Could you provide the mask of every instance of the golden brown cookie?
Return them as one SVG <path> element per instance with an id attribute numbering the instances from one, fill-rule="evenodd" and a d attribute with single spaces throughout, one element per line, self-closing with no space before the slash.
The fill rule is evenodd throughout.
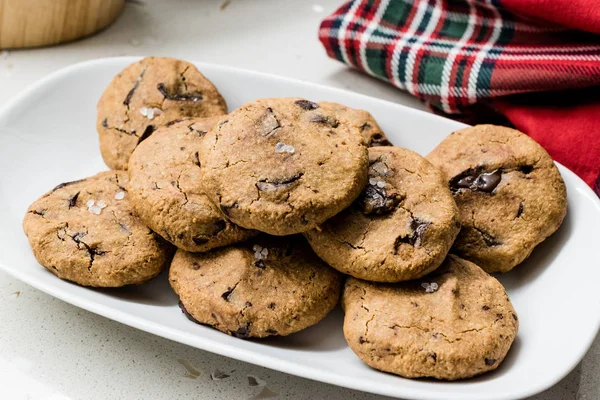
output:
<path id="1" fill-rule="evenodd" d="M 345 310 L 344 335 L 349 345 L 361 360 L 373 368 L 411 378 L 429 377 L 447 380 L 452 380 L 468 378 L 497 368 L 506 356 L 516 336 L 518 329 L 517 315 L 501 284 L 474 264 L 451 254 L 437 271 L 419 280 L 394 284 L 380 284 L 349 278 L 345 285 L 341 304 Z"/>
<path id="2" fill-rule="evenodd" d="M 417 153 L 398 147 L 386 146 L 369 149 L 369 183 L 355 203 L 317 228 L 305 233 L 313 250 L 330 265 L 342 272 L 366 280 L 384 282 L 395 282 L 418 278 L 432 271 L 442 263 L 460 229 L 458 210 L 441 172 Z"/>
<path id="3" fill-rule="evenodd" d="M 106 171 L 86 179 L 61 184 L 37 200 L 29 207 L 23 222 L 23 228 L 29 240 L 30 245 L 38 262 L 60 278 L 72 281 L 84 286 L 113 287 L 142 283 L 157 275 L 169 260 L 172 253 L 172 247 L 134 216 L 126 188 L 128 182 L 127 171 Z"/>
<path id="4" fill-rule="evenodd" d="M 112 169 L 127 170 L 129 157 L 138 144 L 152 134 L 156 128 L 178 118 L 191 117 L 201 118 L 226 114 L 226 103 L 213 84 L 200 73 L 195 66 L 185 61 L 169 58 L 148 57 L 130 65 L 114 77 L 99 101 L 97 109 L 97 129 L 99 134 L 101 153 L 106 164 Z"/>
<path id="5" fill-rule="evenodd" d="M 149 227 L 179 248 L 193 252 L 200 252 L 248 239 L 257 232 L 240 228 L 227 220 L 205 194 L 200 184 L 201 166 L 198 157 L 198 148 L 204 136 L 221 117 L 211 117 L 204 119 L 187 119 L 168 124 L 160 128 L 136 148 L 129 161 L 129 171 L 130 180 L 128 188 L 132 204 L 136 213 Z"/>
<path id="6" fill-rule="evenodd" d="M 452 249 L 461 256 L 474 262 L 488 272 L 507 272 L 527 258 L 536 246 L 559 228 L 566 214 L 567 206 L 566 187 L 558 170 L 548 153 L 532 139 L 518 131 L 504 127 L 489 125 L 479 125 L 455 132 L 442 141 L 426 158 L 444 172 L 461 214 L 462 229 Z"/>
<path id="7" fill-rule="evenodd" d="M 359 195 L 367 180 L 368 154 L 362 136 L 356 134 L 355 129 L 342 119 L 338 119 L 333 113 L 308 100 L 294 98 L 259 99 L 246 104 L 231 113 L 209 132 L 203 140 L 200 154 L 203 170 L 202 179 L 205 192 L 230 220 L 240 226 L 265 232 L 275 235 L 286 235 L 307 231 L 344 209 Z"/>
<path id="8" fill-rule="evenodd" d="M 367 111 L 358 109 L 354 109 L 338 103 L 322 101 L 318 103 L 320 107 L 330 110 L 340 118 L 345 119 L 361 133 L 365 140 L 368 147 L 383 146 L 390 146 L 392 145 L 372 115 Z"/>
<path id="9" fill-rule="evenodd" d="M 301 330 L 317 323 L 333 309 L 339 300 L 341 281 L 340 275 L 320 260 L 310 249 L 301 236 L 293 236 L 277 238 L 261 235 L 245 243 L 214 250 L 206 253 L 190 253 L 179 250 L 174 257 L 169 275 L 171 285 L 180 298 L 180 305 L 187 316 L 197 322 L 209 325 L 223 332 L 242 338 L 287 335 Z"/>

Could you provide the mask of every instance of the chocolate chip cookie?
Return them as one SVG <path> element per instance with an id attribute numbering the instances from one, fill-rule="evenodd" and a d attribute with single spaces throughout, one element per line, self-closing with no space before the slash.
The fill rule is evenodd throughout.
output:
<path id="1" fill-rule="evenodd" d="M 418 278 L 432 271 L 442 263 L 460 229 L 458 210 L 441 172 L 421 156 L 409 150 L 398 147 L 387 146 L 369 149 L 369 183 L 355 203 L 317 228 L 305 233 L 313 250 L 330 265 L 342 272 L 366 280 L 384 282 L 395 282 Z"/>
<path id="2" fill-rule="evenodd" d="M 420 280 L 394 284 L 380 284 L 349 278 L 343 292 L 342 305 L 345 311 L 344 326 L 344 335 L 350 347 L 362 361 L 374 368 L 409 378 L 429 377 L 447 380 L 452 380 L 468 378 L 497 368 L 506 356 L 516 336 L 518 328 L 518 319 L 515 311 L 501 284 L 473 263 L 451 255 L 436 271 Z"/>
<path id="3" fill-rule="evenodd" d="M 487 272 L 505 272 L 510 270 L 528 257 L 536 246 L 559 228 L 566 214 L 567 205 L 566 188 L 560 173 L 547 152 L 532 139 L 518 131 L 503 127 L 488 125 L 480 125 L 454 132 L 438 145 L 426 158 L 445 173 L 449 187 L 460 210 L 463 227 L 452 249 L 459 255 L 476 263 Z"/>
<path id="4" fill-rule="evenodd" d="M 198 158 L 198 147 L 204 136 L 221 117 L 211 117 L 204 119 L 187 119 L 168 124 L 158 129 L 155 133 L 136 148 L 129 161 L 129 172 L 130 180 L 128 188 L 132 205 L 136 213 L 150 228 L 181 249 L 193 252 L 201 252 L 247 239 L 257 233 L 239 227 L 226 220 L 217 208 L 204 193 L 200 185 L 201 164 Z"/>
<path id="5" fill-rule="evenodd" d="M 196 117 L 201 118 L 226 114 L 227 109 L 225 101 L 211 82 L 200 73 L 195 66 L 185 61 L 169 58 L 147 57 L 138 62 L 131 64 L 116 76 L 105 90 L 98 104 L 97 111 L 97 129 L 99 133 L 101 153 L 105 162 L 111 169 L 127 170 L 129 157 L 138 144 L 151 135 L 156 128 L 170 121 L 184 117 Z"/>
<path id="6" fill-rule="evenodd" d="M 361 133 L 365 140 L 368 147 L 381 146 L 391 146 L 391 144 L 374 118 L 370 113 L 364 110 L 354 109 L 338 103 L 328 102 L 320 102 L 318 103 L 322 108 L 330 110 L 339 117 L 345 119 Z"/>
<path id="7" fill-rule="evenodd" d="M 126 188 L 128 181 L 127 173 L 123 171 L 107 171 L 83 180 L 64 183 L 59 185 L 36 201 L 29 207 L 23 222 L 23 228 L 28 238 L 29 243 L 38 262 L 60 278 L 75 282 L 84 286 L 107 287 L 118 287 L 130 284 L 140 284 L 156 276 L 170 259 L 172 247 L 134 216 Z"/>
<path id="8" fill-rule="evenodd" d="M 170 285 L 179 296 L 181 309 L 191 320 L 209 325 L 221 331 L 240 338 L 263 337 L 274 335 L 287 335 L 301 330 L 317 323 L 333 309 L 339 300 L 341 285 L 340 275 L 320 260 L 310 249 L 301 236 L 279 238 L 262 235 L 242 244 L 238 244 L 204 253 L 190 253 L 179 250 L 174 257 L 169 274 Z"/>
<path id="9" fill-rule="evenodd" d="M 202 180 L 205 192 L 230 220 L 240 226 L 250 229 L 255 229 L 275 235 L 285 235 L 307 231 L 344 209 L 359 195 L 367 180 L 368 155 L 364 140 L 345 120 L 339 119 L 331 112 L 308 100 L 294 98 L 259 99 L 246 104 L 231 113 L 209 132 L 203 140 L 200 158 L 203 168 Z"/>

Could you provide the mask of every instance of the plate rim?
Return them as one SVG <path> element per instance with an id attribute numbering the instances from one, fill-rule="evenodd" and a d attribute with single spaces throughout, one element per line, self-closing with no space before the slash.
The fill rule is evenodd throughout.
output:
<path id="1" fill-rule="evenodd" d="M 263 354 L 257 359 L 255 350 L 242 349 L 184 332 L 111 307 L 62 290 L 58 287 L 46 285 L 40 278 L 0 262 L 0 269 L 9 275 L 47 294 L 78 307 L 118 322 L 164 338 L 185 344 L 195 348 L 304 378 L 360 391 L 389 396 L 398 396 L 387 389 L 388 384 L 380 388 L 374 383 L 368 389 L 344 375 L 322 370 L 319 375 L 315 375 L 309 367 L 283 359 Z M 458 124 L 456 121 L 401 104 L 344 89 L 274 74 L 218 64 L 195 61 L 189 61 L 201 70 L 203 66 L 238 74 L 250 75 L 273 80 L 277 80 L 330 91 L 400 108 L 417 116 L 425 115 L 429 118 L 437 118 Z M 144 57 L 138 56 L 98 58 L 76 63 L 57 70 L 31 83 L 22 91 L 8 100 L 0 109 L 0 122 L 33 93 L 54 81 L 59 80 L 78 70 L 111 62 L 124 63 L 132 63 Z M 519 399 L 537 394 L 553 386 L 565 377 L 578 365 L 589 350 L 600 330 L 600 313 L 597 317 L 595 332 L 591 332 L 585 344 L 573 363 L 561 373 L 541 384 L 522 390 L 509 390 L 484 397 L 489 400 Z M 444 392 L 443 386 L 424 392 L 419 388 L 403 387 L 400 395 L 423 400 L 438 398 L 451 399 L 463 399 L 465 394 L 451 394 Z M 580 186 L 584 187 L 582 194 L 589 198 L 600 212 L 600 199 L 582 179 L 567 168 L 555 161 L 562 175 L 567 174 Z M 267 361 L 268 365 L 263 365 L 262 360 Z"/>

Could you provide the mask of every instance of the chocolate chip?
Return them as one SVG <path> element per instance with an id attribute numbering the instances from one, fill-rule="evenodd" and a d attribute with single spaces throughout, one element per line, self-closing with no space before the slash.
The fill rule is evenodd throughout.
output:
<path id="1" fill-rule="evenodd" d="M 270 309 L 274 309 L 276 308 L 276 304 L 273 302 L 269 304 L 268 307 Z"/>
<path id="2" fill-rule="evenodd" d="M 475 227 L 473 227 L 475 230 L 479 232 L 486 245 L 492 247 L 501 245 L 502 243 L 489 233 L 479 228 Z"/>
<path id="3" fill-rule="evenodd" d="M 197 323 L 199 323 L 187 310 L 181 301 L 181 299 L 178 304 L 183 314 L 191 321 Z M 214 314 L 213 315 L 214 317 Z"/>
<path id="4" fill-rule="evenodd" d="M 68 207 L 69 209 L 76 206 L 77 200 L 80 193 L 81 192 L 77 192 L 76 194 L 72 196 L 69 200 Z"/>
<path id="5" fill-rule="evenodd" d="M 363 336 L 360 336 L 358 341 L 360 345 L 361 344 L 368 342 Z"/>
<path id="6" fill-rule="evenodd" d="M 279 333 L 274 329 L 269 329 L 271 328 L 268 329 L 267 328 L 265 332 L 270 334 L 272 335 L 276 335 Z"/>
<path id="7" fill-rule="evenodd" d="M 315 114 L 310 117 L 310 122 L 313 122 L 322 124 L 327 125 L 333 128 L 337 128 L 339 125 L 339 121 L 335 118 L 331 116 L 325 116 L 321 114 Z"/>
<path id="8" fill-rule="evenodd" d="M 197 263 L 195 261 L 192 265 L 192 269 L 195 270 L 199 270 L 201 266 Z"/>
<path id="9" fill-rule="evenodd" d="M 78 183 L 85 181 L 83 180 L 77 180 L 73 181 L 62 183 L 53 188 L 51 192 L 53 192 L 59 189 Z"/>
<path id="10" fill-rule="evenodd" d="M 515 218 L 517 218 L 521 217 L 524 211 L 524 204 L 521 202 L 519 205 L 519 207 L 516 215 Z"/>
<path id="11" fill-rule="evenodd" d="M 287 178 L 274 179 L 270 180 L 265 179 L 258 181 L 256 184 L 257 189 L 261 191 L 276 191 L 282 189 L 286 189 L 288 188 L 302 177 L 304 173 L 299 173 L 295 175 Z"/>
<path id="12" fill-rule="evenodd" d="M 181 119 L 177 119 L 167 122 L 165 125 L 165 127 L 169 127 L 174 125 L 187 119 L 183 119 L 179 118 Z"/>
<path id="13" fill-rule="evenodd" d="M 397 237 L 394 244 L 395 251 L 397 251 L 400 245 L 403 243 L 409 244 L 417 247 L 421 245 L 423 235 L 430 225 L 432 223 L 423 221 L 417 218 L 413 218 L 410 225 L 411 232 L 409 235 Z"/>
<path id="14" fill-rule="evenodd" d="M 436 361 L 437 363 L 437 355 L 434 351 L 433 353 L 429 353 L 428 356 L 429 357 L 433 359 L 435 363 Z"/>
<path id="15" fill-rule="evenodd" d="M 519 319 L 518 318 L 514 313 L 511 313 L 512 316 L 515 321 Z"/>
<path id="16" fill-rule="evenodd" d="M 318 104 L 307 100 L 302 99 L 300 100 L 295 101 L 295 104 L 302 108 L 303 109 L 308 111 L 309 110 L 313 110 L 319 108 L 319 106 Z"/>
<path id="17" fill-rule="evenodd" d="M 502 173 L 501 169 L 497 169 L 490 172 L 484 172 L 483 167 L 479 167 L 475 168 L 470 168 L 461 173 L 450 180 L 450 189 L 456 193 L 462 189 L 487 193 L 492 193 L 496 188 L 500 182 L 502 177 Z"/>
<path id="18" fill-rule="evenodd" d="M 487 305 L 483 305 L 485 306 L 482 306 L 482 310 L 485 311 L 489 310 L 490 309 Z"/>
<path id="19" fill-rule="evenodd" d="M 245 339 L 249 337 L 250 335 L 249 326 L 250 328 L 250 323 L 246 323 L 246 324 L 241 326 L 235 331 L 231 332 L 231 334 L 235 337 Z"/>
<path id="20" fill-rule="evenodd" d="M 139 138 L 138 143 L 138 144 L 145 140 L 146 139 L 154 132 L 155 128 L 155 126 L 153 125 L 147 125 L 141 137 Z"/>
<path id="21" fill-rule="evenodd" d="M 194 92 L 196 93 L 169 93 L 164 83 L 160 83 L 157 85 L 157 89 L 166 99 L 174 101 L 186 101 L 197 102 L 203 100 L 203 95 L 200 93 Z"/>
<path id="22" fill-rule="evenodd" d="M 364 214 L 375 214 L 379 215 L 388 213 L 394 209 L 402 199 L 395 193 L 389 193 L 385 188 L 381 188 L 376 185 L 368 185 L 359 198 L 359 204 L 361 207 Z"/>
<path id="23" fill-rule="evenodd" d="M 194 157 L 195 157 L 194 160 L 194 164 L 198 166 L 199 167 L 201 167 L 201 163 L 199 159 L 199 152 L 195 152 Z"/>
<path id="24" fill-rule="evenodd" d="M 265 137 L 272 135 L 275 131 L 281 127 L 281 126 L 272 109 L 273 108 L 267 107 L 265 113 L 260 123 L 259 130 L 260 134 Z"/>
<path id="25" fill-rule="evenodd" d="M 386 146 L 390 146 L 392 145 L 381 133 L 377 133 L 373 135 L 372 134 L 371 141 L 369 144 L 370 147 Z"/>
<path id="26" fill-rule="evenodd" d="M 491 366 L 495 364 L 497 360 L 495 359 L 493 359 L 485 358 L 485 363 L 487 366 Z"/>
<path id="27" fill-rule="evenodd" d="M 109 128 L 107 118 L 105 118 L 102 122 L 102 127 L 106 128 L 107 129 Z"/>
<path id="28" fill-rule="evenodd" d="M 235 288 L 236 287 L 229 287 L 221 296 L 225 301 L 229 301 L 230 298 Z"/>
<path id="29" fill-rule="evenodd" d="M 526 175 L 532 172 L 534 168 L 533 166 L 529 165 L 519 166 L 519 171 Z"/>
<path id="30" fill-rule="evenodd" d="M 198 237 L 193 237 L 192 240 L 195 244 L 199 246 L 204 244 L 208 242 L 209 242 L 210 239 L 204 237 L 200 237 L 200 236 Z"/>
<path id="31" fill-rule="evenodd" d="M 496 315 L 497 319 L 501 319 L 499 320 L 503 319 L 503 315 L 499 313 L 499 314 Z"/>
<path id="32" fill-rule="evenodd" d="M 251 302 L 247 301 L 246 300 L 245 307 L 252 307 L 253 305 Z"/>

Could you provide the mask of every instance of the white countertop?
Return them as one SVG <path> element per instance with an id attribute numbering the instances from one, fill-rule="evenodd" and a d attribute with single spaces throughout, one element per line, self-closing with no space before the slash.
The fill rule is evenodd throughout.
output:
<path id="1" fill-rule="evenodd" d="M 0 272 L 0 399 L 60 400 L 151 399 L 244 399 L 269 395 L 292 399 L 384 399 L 382 397 L 341 388 L 296 377 L 215 355 L 145 333 L 77 308 L 45 294 Z M 57 47 L 4 52 L 0 57 L 0 105 L 34 81 L 66 65 L 93 58 L 128 55 L 159 55 L 236 66 L 344 88 L 421 109 L 427 109 L 422 103 L 386 84 L 353 71 L 327 57 L 316 36 L 320 20 L 341 4 L 343 0 L 287 1 L 249 0 L 178 0 L 137 0 L 127 4 L 124 13 L 114 25 L 94 37 Z M 595 343 L 580 365 L 555 387 L 533 398 L 537 400 L 594 400 L 600 398 L 600 338 Z M 248 374 L 266 380 L 270 393 L 248 385 Z M 224 380 L 212 380 L 211 375 L 216 369 L 231 375 Z M 185 365 L 192 365 L 201 374 L 196 378 L 187 377 Z"/>

